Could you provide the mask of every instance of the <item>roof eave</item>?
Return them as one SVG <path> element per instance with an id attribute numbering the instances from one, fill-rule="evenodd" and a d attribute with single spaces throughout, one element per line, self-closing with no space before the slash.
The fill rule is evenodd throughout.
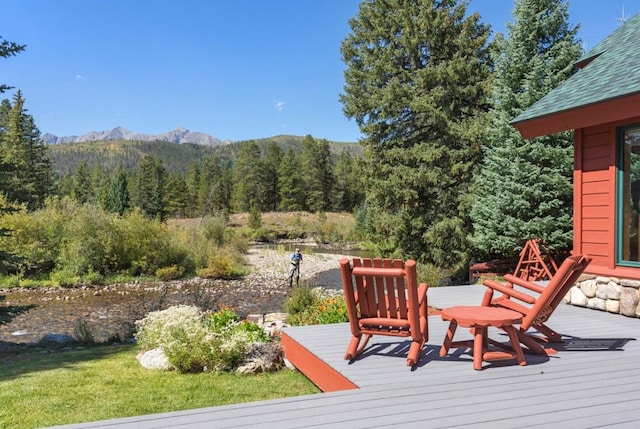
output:
<path id="1" fill-rule="evenodd" d="M 624 120 L 640 116 L 640 92 L 620 97 L 611 99 L 589 105 L 581 106 L 577 108 L 536 117 L 512 123 L 518 130 L 523 138 L 527 139 L 555 133 Z"/>

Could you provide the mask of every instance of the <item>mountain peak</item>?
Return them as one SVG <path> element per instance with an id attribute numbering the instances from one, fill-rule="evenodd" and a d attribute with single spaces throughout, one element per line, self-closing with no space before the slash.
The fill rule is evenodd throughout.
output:
<path id="1" fill-rule="evenodd" d="M 228 140 L 223 141 L 217 138 L 204 133 L 196 132 L 192 132 L 187 129 L 180 127 L 168 132 L 160 134 L 147 134 L 137 133 L 120 126 L 110 130 L 102 131 L 92 131 L 86 134 L 79 136 L 69 136 L 59 137 L 49 133 L 42 134 L 41 139 L 47 144 L 55 144 L 74 143 L 96 141 L 119 140 L 156 141 L 156 140 L 172 142 L 177 144 L 188 143 L 209 146 L 215 146 L 232 143 Z"/>

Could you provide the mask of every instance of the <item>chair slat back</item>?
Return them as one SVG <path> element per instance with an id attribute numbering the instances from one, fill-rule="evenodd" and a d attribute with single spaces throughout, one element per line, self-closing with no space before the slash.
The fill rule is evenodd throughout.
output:
<path id="1" fill-rule="evenodd" d="M 522 329 L 526 330 L 535 323 L 543 323 L 548 319 L 570 289 L 575 284 L 592 259 L 586 255 L 576 255 L 569 257 L 563 262 L 542 293 L 538 298 L 528 314 L 523 318 Z"/>
<path id="2" fill-rule="evenodd" d="M 357 323 L 357 318 L 377 318 L 403 320 L 408 320 L 412 326 L 419 327 L 419 316 L 416 311 L 410 312 L 408 308 L 418 306 L 416 262 L 409 260 L 404 264 L 402 260 L 392 259 L 368 258 L 354 258 L 352 268 L 349 259 L 345 258 L 340 261 L 343 286 L 352 329 L 357 328 L 352 324 Z"/>

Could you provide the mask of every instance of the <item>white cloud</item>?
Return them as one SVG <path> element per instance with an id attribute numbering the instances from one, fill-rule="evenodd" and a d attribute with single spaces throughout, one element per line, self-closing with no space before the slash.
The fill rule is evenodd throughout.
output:
<path id="1" fill-rule="evenodd" d="M 286 103 L 282 101 L 278 101 L 276 103 L 275 101 L 274 107 L 277 109 L 275 110 L 281 111 L 283 110 Z"/>
<path id="2" fill-rule="evenodd" d="M 78 81 L 82 81 L 84 80 L 84 76 L 80 74 L 76 74 L 75 76 L 75 80 Z"/>

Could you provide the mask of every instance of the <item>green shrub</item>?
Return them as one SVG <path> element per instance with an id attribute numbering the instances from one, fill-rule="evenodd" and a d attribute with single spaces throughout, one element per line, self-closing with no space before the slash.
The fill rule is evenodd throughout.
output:
<path id="1" fill-rule="evenodd" d="M 238 323 L 239 319 L 237 315 L 230 308 L 225 308 L 213 313 L 206 319 L 207 325 L 212 331 L 220 332 Z"/>
<path id="2" fill-rule="evenodd" d="M 304 312 L 304 311 L 313 306 L 317 303 L 319 298 L 317 293 L 307 285 L 303 285 L 293 289 L 291 296 L 287 298 L 284 304 L 284 311 L 289 314 L 289 316 Z"/>
<path id="3" fill-rule="evenodd" d="M 217 247 L 221 247 L 225 244 L 226 240 L 227 226 L 227 222 L 225 218 L 221 216 L 217 216 L 207 220 L 203 227 L 203 234 L 206 240 L 210 241 Z"/>
<path id="4" fill-rule="evenodd" d="M 175 264 L 170 266 L 164 267 L 158 269 L 155 274 L 160 280 L 165 281 L 173 280 L 178 279 L 182 277 L 184 273 L 184 267 L 179 267 Z"/>
<path id="5" fill-rule="evenodd" d="M 335 296 L 323 298 L 316 308 L 317 310 L 317 318 L 318 324 L 327 324 L 348 322 L 348 314 L 345 300 L 343 295 L 336 295 Z"/>
<path id="6" fill-rule="evenodd" d="M 250 208 L 249 212 L 248 227 L 253 230 L 256 230 L 262 226 L 262 220 L 261 213 L 258 206 L 254 203 Z"/>
<path id="7" fill-rule="evenodd" d="M 40 286 L 40 281 L 36 279 L 23 278 L 19 280 L 19 287 L 27 288 L 31 288 Z"/>
<path id="8" fill-rule="evenodd" d="M 7 275 L 9 276 L 4 276 L 0 277 L 0 285 L 5 288 L 9 288 L 18 287 L 20 284 L 20 276 L 16 275 Z"/>
<path id="9" fill-rule="evenodd" d="M 181 305 L 150 313 L 143 319 L 136 322 L 137 329 L 136 338 L 144 349 L 162 348 L 173 368 L 181 372 L 218 371 L 229 371 L 235 369 L 244 359 L 249 349 L 249 343 L 264 340 L 265 336 L 255 334 L 257 326 L 248 328 L 249 322 L 238 322 L 238 317 L 230 309 L 224 309 L 206 317 L 197 307 Z"/>
<path id="10" fill-rule="evenodd" d="M 242 321 L 237 326 L 238 331 L 246 333 L 249 342 L 256 342 L 265 343 L 271 340 L 269 336 L 260 326 L 252 322 Z"/>
<path id="11" fill-rule="evenodd" d="M 77 319 L 74 329 L 73 338 L 78 342 L 82 344 L 89 345 L 95 344 L 95 339 L 92 331 L 89 325 L 87 320 L 81 319 Z"/>
<path id="12" fill-rule="evenodd" d="M 99 283 L 103 277 L 123 274 L 129 276 L 153 276 L 158 268 L 176 265 L 179 270 L 194 272 L 195 263 L 190 254 L 190 240 L 177 241 L 173 239 L 171 231 L 159 221 L 150 220 L 136 210 L 121 217 L 115 214 L 108 213 L 93 205 L 80 205 L 64 197 L 62 200 L 50 199 L 44 209 L 30 213 L 19 211 L 2 216 L 2 227 L 11 230 L 11 235 L 0 237 L 0 248 L 12 249 L 17 258 L 14 271 L 23 277 L 42 278 L 50 274 L 54 283 L 65 285 L 84 283 Z"/>
<path id="13" fill-rule="evenodd" d="M 50 280 L 55 284 L 59 286 L 66 287 L 70 287 L 81 283 L 80 276 L 76 275 L 75 273 L 68 269 L 57 269 L 50 274 Z"/>
<path id="14" fill-rule="evenodd" d="M 287 322 L 294 326 L 339 323 L 348 322 L 348 315 L 343 295 L 330 293 L 319 288 L 312 289 L 306 286 L 304 287 L 295 288 L 291 296 L 285 302 L 284 307 L 287 314 Z"/>
<path id="15" fill-rule="evenodd" d="M 446 269 L 440 268 L 432 264 L 425 263 L 417 264 L 417 273 L 418 281 L 427 283 L 431 287 L 436 287 L 447 284 L 447 280 L 454 274 L 454 270 L 450 269 Z"/>
<path id="16" fill-rule="evenodd" d="M 233 264 L 231 260 L 228 256 L 219 254 L 210 257 L 208 262 L 207 267 L 201 269 L 197 271 L 198 275 L 205 278 L 230 278 L 233 273 Z"/>

